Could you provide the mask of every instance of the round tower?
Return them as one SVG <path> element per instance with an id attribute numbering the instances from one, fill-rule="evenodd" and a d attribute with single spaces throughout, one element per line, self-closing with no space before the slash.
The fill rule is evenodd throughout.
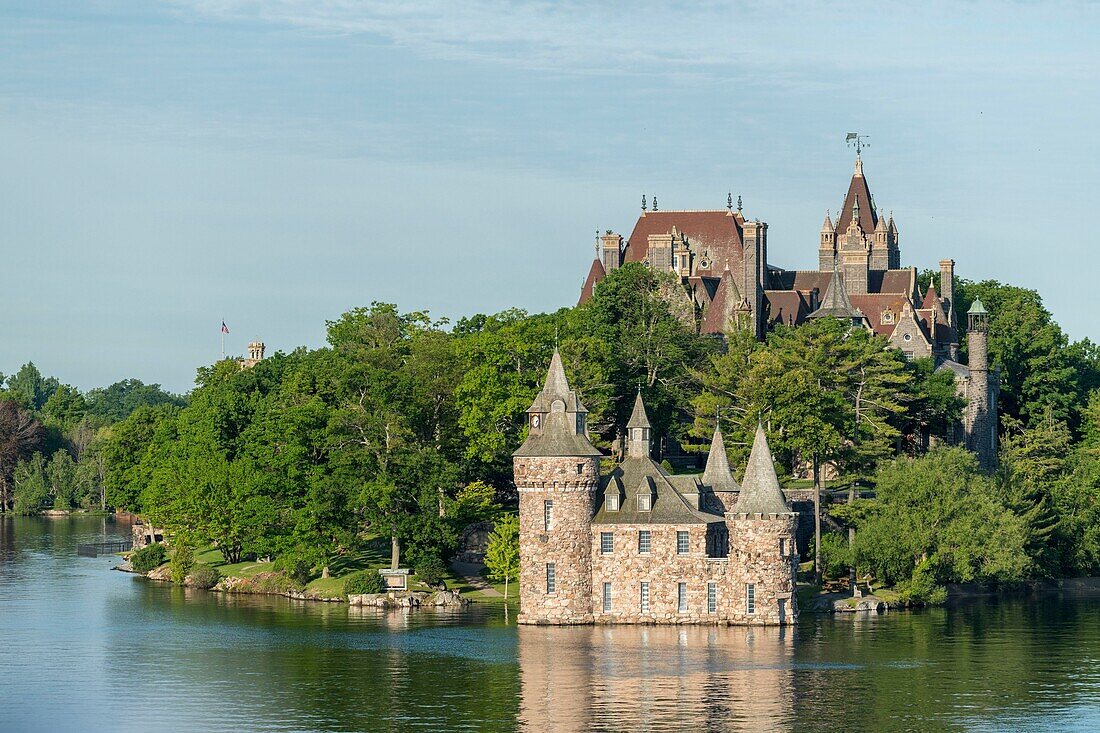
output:
<path id="1" fill-rule="evenodd" d="M 595 511 L 595 498 L 599 483 L 601 453 L 587 439 L 586 424 L 587 411 L 567 382 L 560 355 L 555 349 L 544 386 L 528 410 L 529 437 L 513 456 L 515 482 L 519 496 L 520 544 L 520 623 L 579 624 L 592 622 L 591 521 Z"/>
<path id="2" fill-rule="evenodd" d="M 995 469 L 997 444 L 995 407 L 991 395 L 990 372 L 988 356 L 988 313 L 979 299 L 974 301 L 968 313 L 968 353 L 969 381 L 967 398 L 966 429 L 967 448 L 977 455 L 981 468 L 987 472 Z"/>
<path id="3" fill-rule="evenodd" d="M 731 552 L 731 567 L 729 597 L 732 602 L 727 614 L 730 621 L 743 624 L 782 625 L 794 623 L 798 614 L 795 591 L 798 555 L 795 541 L 798 515 L 790 510 L 779 484 L 764 430 L 758 426 L 738 500 L 726 516 Z"/>

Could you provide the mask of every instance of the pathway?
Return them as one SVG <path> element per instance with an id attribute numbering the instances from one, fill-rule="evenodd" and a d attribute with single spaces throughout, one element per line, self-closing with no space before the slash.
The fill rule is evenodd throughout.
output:
<path id="1" fill-rule="evenodd" d="M 503 594 L 492 587 L 480 573 L 483 566 L 475 563 L 468 563 L 455 561 L 451 563 L 451 568 L 458 574 L 472 587 L 488 597 L 503 597 Z"/>

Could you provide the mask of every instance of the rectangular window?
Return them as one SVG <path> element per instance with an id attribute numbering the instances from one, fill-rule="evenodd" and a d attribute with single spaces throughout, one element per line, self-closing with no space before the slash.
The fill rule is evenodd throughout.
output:
<path id="1" fill-rule="evenodd" d="M 677 531 L 677 554 L 687 554 L 689 551 L 689 535 L 688 531 Z"/>
<path id="2" fill-rule="evenodd" d="M 748 614 L 755 614 L 756 609 L 755 607 L 756 603 L 755 594 L 755 585 L 750 583 L 751 584 L 747 584 L 746 599 L 746 609 Z"/>
<path id="3" fill-rule="evenodd" d="M 647 494 L 638 494 L 637 499 L 638 511 L 643 512 L 650 512 L 652 503 L 650 494 L 646 493 Z"/>
<path id="4" fill-rule="evenodd" d="M 552 525 L 553 509 L 553 500 L 544 500 L 544 530 L 549 531 Z"/>
<path id="5" fill-rule="evenodd" d="M 779 548 L 781 556 L 784 557 L 787 555 L 786 548 L 786 538 L 780 538 L 779 543 Z"/>
<path id="6" fill-rule="evenodd" d="M 707 587 L 707 612 L 712 614 L 716 613 L 717 599 L 717 586 L 716 582 L 708 582 Z"/>
<path id="7" fill-rule="evenodd" d="M 546 563 L 546 594 L 554 594 L 556 590 L 556 568 L 555 563 Z"/>
<path id="8" fill-rule="evenodd" d="M 615 512 L 619 511 L 619 501 L 620 497 L 617 491 L 605 495 L 605 509 L 610 512 Z"/>
<path id="9" fill-rule="evenodd" d="M 640 585 L 640 612 L 645 613 L 649 613 L 650 607 L 649 583 L 643 581 Z"/>
<path id="10" fill-rule="evenodd" d="M 613 553 L 613 532 L 601 532 L 600 537 L 600 548 L 601 554 L 608 555 Z"/>
<path id="11" fill-rule="evenodd" d="M 610 612 L 612 607 L 612 596 L 611 583 L 605 582 L 603 585 L 602 597 L 603 605 L 603 612 Z"/>
<path id="12" fill-rule="evenodd" d="M 650 554 L 650 542 L 651 536 L 649 530 L 640 530 L 638 534 L 638 552 L 641 554 Z"/>
<path id="13" fill-rule="evenodd" d="M 680 613 L 684 613 L 688 611 L 687 594 L 687 584 L 682 582 L 677 585 L 678 611 Z"/>

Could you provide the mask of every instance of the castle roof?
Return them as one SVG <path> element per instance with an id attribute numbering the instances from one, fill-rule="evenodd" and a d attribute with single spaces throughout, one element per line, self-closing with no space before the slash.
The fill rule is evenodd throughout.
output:
<path id="1" fill-rule="evenodd" d="M 618 492 L 621 498 L 619 511 L 608 511 L 602 496 L 599 501 L 599 507 L 593 519 L 593 524 L 704 524 L 723 521 L 723 517 L 698 510 L 682 493 L 685 488 L 698 493 L 697 476 L 672 476 L 663 468 L 648 457 L 628 457 L 603 479 L 603 497 L 609 492 Z M 650 511 L 638 511 L 637 496 L 647 492 L 651 498 Z"/>
<path id="2" fill-rule="evenodd" d="M 640 390 L 639 389 L 635 400 L 632 413 L 627 424 L 627 428 L 650 428 L 651 425 L 646 414 Z"/>
<path id="3" fill-rule="evenodd" d="M 855 170 L 842 208 L 838 215 L 834 232 L 838 235 L 843 234 L 848 229 L 854 214 L 858 217 L 859 224 L 863 232 L 868 233 L 874 231 L 877 225 L 878 217 L 873 204 L 867 181 L 863 174 L 861 159 L 857 154 Z"/>
<path id="4" fill-rule="evenodd" d="M 730 268 L 739 272 L 743 265 L 743 244 L 741 220 L 734 212 L 723 209 L 711 211 L 647 211 L 640 215 L 630 236 L 625 251 L 624 262 L 644 262 L 648 255 L 648 239 L 650 235 L 661 235 L 670 233 L 674 228 L 702 251 L 710 251 L 710 268 L 700 268 L 696 274 L 718 277 L 727 263 Z"/>
<path id="5" fill-rule="evenodd" d="M 543 387 L 527 412 L 532 415 L 538 415 L 542 423 L 537 429 L 533 426 L 528 438 L 513 455 L 518 456 L 554 456 L 569 457 L 602 456 L 601 452 L 591 444 L 580 425 L 578 415 L 587 412 L 574 391 L 570 389 L 566 376 L 559 351 L 555 348 Z"/>
<path id="6" fill-rule="evenodd" d="M 763 427 L 758 425 L 755 435 L 739 497 L 730 514 L 782 514 L 790 512 L 776 474 L 771 453 Z"/>
<path id="7" fill-rule="evenodd" d="M 812 319 L 831 316 L 845 320 L 864 319 L 864 314 L 854 307 L 850 300 L 843 280 L 843 276 L 838 269 L 834 259 L 833 272 L 827 289 L 818 309 L 809 314 L 808 318 Z"/>
<path id="8" fill-rule="evenodd" d="M 701 327 L 701 332 L 705 334 L 725 334 L 733 324 L 733 314 L 747 304 L 744 300 L 730 269 L 726 267 L 723 272 L 716 291 L 711 301 Z"/>
<path id="9" fill-rule="evenodd" d="M 593 262 L 586 279 L 582 288 L 579 303 L 582 304 L 591 299 L 595 286 L 606 277 L 606 271 L 600 258 L 596 257 Z"/>
<path id="10" fill-rule="evenodd" d="M 810 305 L 806 297 L 801 291 L 789 290 L 766 290 L 764 296 L 768 307 L 767 312 L 768 325 L 779 323 L 786 325 L 796 325 L 804 321 L 809 313 Z"/>
<path id="11" fill-rule="evenodd" d="M 701 483 L 714 491 L 740 491 L 741 487 L 737 483 L 733 476 L 730 468 L 721 430 L 716 426 L 704 471 L 701 478 Z"/>

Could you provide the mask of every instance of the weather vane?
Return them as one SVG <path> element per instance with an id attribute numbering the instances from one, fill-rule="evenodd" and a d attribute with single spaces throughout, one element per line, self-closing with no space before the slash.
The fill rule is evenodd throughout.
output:
<path id="1" fill-rule="evenodd" d="M 846 136 L 846 142 L 849 147 L 855 147 L 858 156 L 862 149 L 869 146 L 867 140 L 869 136 L 863 135 L 856 132 L 849 132 Z"/>

